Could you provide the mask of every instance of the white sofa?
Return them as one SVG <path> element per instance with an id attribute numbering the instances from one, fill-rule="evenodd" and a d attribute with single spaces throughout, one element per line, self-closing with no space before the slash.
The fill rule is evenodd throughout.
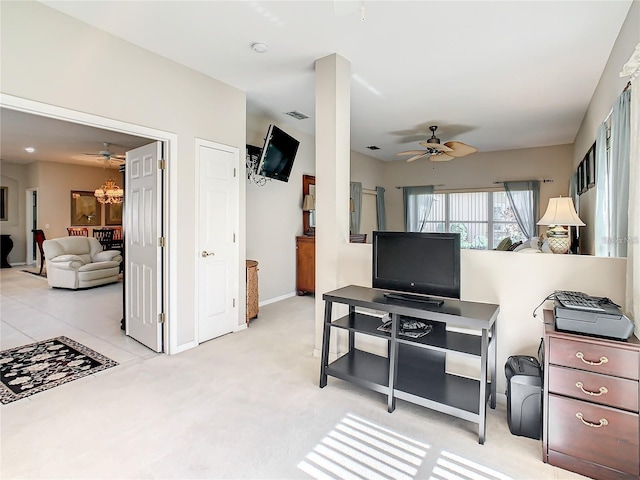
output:
<path id="1" fill-rule="evenodd" d="M 48 282 L 51 287 L 74 289 L 88 288 L 110 283 L 117 282 L 122 258 L 120 252 L 113 250 L 103 250 L 102 246 L 97 239 L 90 237 L 70 236 L 43 241 L 43 248 L 45 256 Z"/>

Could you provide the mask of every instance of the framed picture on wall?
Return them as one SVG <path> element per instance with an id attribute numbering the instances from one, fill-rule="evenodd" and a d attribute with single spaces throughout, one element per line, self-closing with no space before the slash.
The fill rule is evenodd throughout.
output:
<path id="1" fill-rule="evenodd" d="M 101 209 L 99 204 L 92 191 L 71 191 L 71 195 L 70 222 L 71 226 L 97 226 L 101 225 Z"/>
<path id="2" fill-rule="evenodd" d="M 8 221 L 8 187 L 4 186 L 0 186 L 0 221 Z"/>
<path id="3" fill-rule="evenodd" d="M 581 194 L 585 191 L 584 180 L 584 161 L 578 165 L 577 172 L 577 190 L 579 194 Z"/>
<path id="4" fill-rule="evenodd" d="M 595 160 L 596 146 L 594 142 L 588 154 L 589 163 L 588 166 L 588 188 L 595 186 L 596 179 L 595 178 L 596 171 L 595 166 Z"/>
<path id="5" fill-rule="evenodd" d="M 122 221 L 123 203 L 117 204 L 105 204 L 105 225 L 114 226 L 118 226 L 122 225 Z"/>

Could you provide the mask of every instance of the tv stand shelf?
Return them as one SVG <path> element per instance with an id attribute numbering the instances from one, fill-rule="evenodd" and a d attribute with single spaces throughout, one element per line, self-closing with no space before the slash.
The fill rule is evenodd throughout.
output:
<path id="1" fill-rule="evenodd" d="M 497 305 L 446 299 L 441 306 L 419 302 L 397 301 L 384 295 L 387 291 L 357 286 L 349 286 L 323 294 L 325 308 L 320 387 L 326 386 L 329 375 L 387 395 L 389 412 L 394 411 L 397 398 L 477 423 L 479 427 L 479 443 L 484 443 L 486 426 L 486 404 L 490 400 L 490 407 L 495 409 L 496 395 L 496 321 L 499 310 Z M 470 356 L 481 362 L 481 374 L 478 380 L 445 373 L 445 361 L 448 353 Z M 329 341 L 332 327 L 349 331 L 349 352 L 329 364 Z M 388 355 L 384 357 L 363 351 L 355 348 L 355 333 L 386 339 L 388 343 Z M 399 333 L 400 320 L 405 317 L 425 321 L 433 326 L 431 333 L 419 338 L 406 337 Z M 387 312 L 393 323 L 392 333 L 376 330 L 383 322 L 381 318 L 356 312 L 357 306 Z M 349 314 L 331 321 L 333 303 L 349 304 Z M 447 330 L 447 325 L 477 330 L 479 335 L 461 333 Z"/>

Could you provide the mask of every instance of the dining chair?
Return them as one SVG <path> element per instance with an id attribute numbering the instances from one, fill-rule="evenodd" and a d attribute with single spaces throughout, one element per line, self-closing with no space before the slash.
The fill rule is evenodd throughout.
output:
<path id="1" fill-rule="evenodd" d="M 99 241 L 103 248 L 103 250 L 111 250 L 113 242 L 114 230 L 110 228 L 105 228 L 103 229 L 93 229 L 93 237 Z"/>
<path id="2" fill-rule="evenodd" d="M 46 240 L 43 230 L 39 229 L 32 229 L 34 241 L 37 245 L 39 250 L 40 256 L 40 269 L 38 275 L 42 274 L 45 258 L 44 256 L 43 245 L 44 240 Z"/>
<path id="3" fill-rule="evenodd" d="M 88 237 L 88 228 L 86 227 L 67 227 L 68 236 L 83 236 Z"/>

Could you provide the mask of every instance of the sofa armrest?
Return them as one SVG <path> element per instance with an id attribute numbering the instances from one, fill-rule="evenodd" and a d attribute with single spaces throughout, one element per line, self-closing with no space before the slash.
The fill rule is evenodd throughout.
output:
<path id="1" fill-rule="evenodd" d="M 76 270 L 80 268 L 84 263 L 79 256 L 75 255 L 65 254 L 67 255 L 61 255 L 47 260 L 56 268 L 67 270 Z"/>
<path id="2" fill-rule="evenodd" d="M 115 250 L 105 250 L 99 252 L 93 256 L 93 261 L 96 262 L 111 261 L 120 262 L 122 261 L 122 257 L 119 251 Z"/>

